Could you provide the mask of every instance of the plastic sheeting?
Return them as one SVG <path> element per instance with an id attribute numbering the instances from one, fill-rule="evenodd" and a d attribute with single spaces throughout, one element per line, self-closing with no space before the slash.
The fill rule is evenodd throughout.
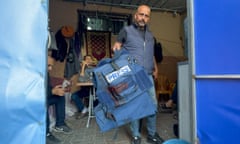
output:
<path id="1" fill-rule="evenodd" d="M 194 57 L 196 76 L 198 77 L 195 84 L 196 88 L 196 101 L 197 135 L 201 144 L 240 144 L 240 108 L 239 104 L 240 100 L 239 88 L 240 84 L 240 69 L 239 56 L 240 52 L 239 43 L 240 39 L 239 35 L 240 31 L 239 25 L 240 25 L 239 11 L 240 7 L 240 0 L 232 0 L 228 1 L 224 0 L 194 0 L 194 28 L 195 50 Z"/>
<path id="2" fill-rule="evenodd" d="M 0 103 L 0 132 L 1 144 L 45 144 L 46 115 L 45 98 L 46 94 L 45 89 L 45 81 L 47 72 L 46 67 L 47 53 L 46 46 L 48 30 L 48 0 L 24 0 L 18 1 L 14 0 L 0 1 L 0 15 L 1 19 L 0 26 L 0 59 L 0 94 L 1 98 Z"/>

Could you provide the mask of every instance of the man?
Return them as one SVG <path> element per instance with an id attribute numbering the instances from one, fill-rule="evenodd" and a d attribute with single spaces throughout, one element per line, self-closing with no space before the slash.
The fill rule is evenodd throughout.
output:
<path id="1" fill-rule="evenodd" d="M 137 63 L 143 66 L 149 75 L 149 79 L 150 78 L 152 82 L 154 82 L 153 78 L 157 79 L 158 74 L 158 70 L 154 55 L 154 38 L 152 34 L 149 30 L 147 25 L 148 21 L 149 23 L 151 10 L 150 9 L 147 5 L 140 5 L 137 10 L 137 11 L 134 16 L 134 22 L 132 25 L 125 27 L 121 30 L 113 47 L 113 51 L 118 50 L 122 48 L 128 50 L 131 55 L 134 56 L 137 61 Z M 156 144 L 160 144 L 164 141 L 163 140 L 158 134 L 156 131 L 156 114 L 146 117 L 147 119 L 147 127 L 148 133 L 147 140 L 149 143 Z M 133 136 L 132 143 L 133 144 L 140 144 L 141 142 L 141 136 L 139 130 L 140 127 L 139 120 L 138 120 L 131 122 L 131 131 Z M 154 85 L 149 91 L 150 95 L 151 95 L 153 100 L 157 107 L 157 103 Z"/>
<path id="2" fill-rule="evenodd" d="M 81 67 L 79 80 L 80 82 L 84 82 L 91 81 L 90 73 L 93 71 L 94 65 L 96 65 L 96 64 L 93 60 L 92 56 L 90 55 L 85 55 L 82 62 L 81 63 Z"/>
<path id="3" fill-rule="evenodd" d="M 55 107 L 56 124 L 54 128 L 52 129 L 56 132 L 70 133 L 71 131 L 71 130 L 66 124 L 64 121 L 65 119 L 65 99 L 64 95 L 65 93 L 65 89 L 61 86 L 63 85 L 57 85 L 53 87 L 51 86 L 49 74 L 48 72 L 48 76 L 47 102 L 47 119 L 46 138 L 47 144 L 56 144 L 61 142 L 61 141 L 51 134 L 50 130 L 49 129 L 50 122 L 49 121 L 49 115 L 48 110 L 49 106 L 54 105 Z M 51 71 L 55 61 L 52 57 L 48 56 L 48 71 L 49 73 Z"/>
<path id="4" fill-rule="evenodd" d="M 85 106 L 83 102 L 82 102 L 84 97 L 89 96 L 90 88 L 90 86 L 82 86 L 81 89 L 73 93 L 71 97 L 72 101 L 76 104 L 76 106 L 78 109 L 78 113 L 76 115 L 76 119 L 80 119 L 85 117 L 86 116 L 88 112 L 88 108 Z M 83 61 L 81 63 L 81 69 L 79 73 L 79 81 L 85 83 L 83 82 L 88 82 L 92 79 L 90 74 L 92 71 L 94 63 L 93 59 L 91 55 L 85 55 Z"/>

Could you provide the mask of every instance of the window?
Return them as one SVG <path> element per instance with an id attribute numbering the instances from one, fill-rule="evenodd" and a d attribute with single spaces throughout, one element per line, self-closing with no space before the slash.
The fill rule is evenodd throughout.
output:
<path id="1" fill-rule="evenodd" d="M 131 15 L 129 14 L 110 13 L 105 12 L 91 11 L 80 11 L 80 10 L 78 11 L 79 17 L 79 28 L 80 28 L 84 31 L 90 30 L 103 31 L 108 31 L 112 33 L 113 34 L 118 34 L 121 29 L 125 26 L 130 24 L 131 22 Z"/>

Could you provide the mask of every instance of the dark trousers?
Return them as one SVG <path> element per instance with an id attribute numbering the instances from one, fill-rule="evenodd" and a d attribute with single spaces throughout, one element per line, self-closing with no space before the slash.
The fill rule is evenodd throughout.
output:
<path id="1" fill-rule="evenodd" d="M 84 106 L 84 105 L 83 101 L 82 101 L 84 97 L 88 97 L 89 96 L 90 88 L 91 87 L 85 86 L 83 87 L 78 91 L 72 94 L 71 99 L 75 104 L 76 105 L 79 112 L 81 112 L 83 110 Z"/>
<path id="2" fill-rule="evenodd" d="M 176 80 L 176 84 L 173 91 L 171 98 L 173 101 L 173 103 L 177 104 L 178 102 L 178 83 Z"/>
<path id="3" fill-rule="evenodd" d="M 51 106 L 53 105 L 54 107 L 56 119 L 56 126 L 60 126 L 65 124 L 65 97 L 63 96 L 53 96 L 49 98 L 48 97 L 47 108 L 47 126 L 46 130 L 48 134 L 49 130 L 50 122 L 49 117 L 49 113 L 48 109 L 50 105 Z"/>

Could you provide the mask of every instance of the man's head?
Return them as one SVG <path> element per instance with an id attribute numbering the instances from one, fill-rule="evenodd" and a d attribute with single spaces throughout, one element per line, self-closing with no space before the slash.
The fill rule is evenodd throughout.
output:
<path id="1" fill-rule="evenodd" d="M 150 18 L 151 10 L 149 6 L 145 5 L 140 5 L 137 10 L 137 11 L 134 16 L 134 20 L 137 26 L 141 27 L 139 28 L 144 28 L 147 23 L 149 22 Z"/>
<path id="2" fill-rule="evenodd" d="M 54 64 L 55 60 L 53 57 L 49 56 L 48 57 L 48 71 L 51 71 Z"/>
<path id="3" fill-rule="evenodd" d="M 86 63 L 88 64 L 92 64 L 93 62 L 92 56 L 91 55 L 88 55 L 84 56 L 84 61 L 88 62 Z"/>

